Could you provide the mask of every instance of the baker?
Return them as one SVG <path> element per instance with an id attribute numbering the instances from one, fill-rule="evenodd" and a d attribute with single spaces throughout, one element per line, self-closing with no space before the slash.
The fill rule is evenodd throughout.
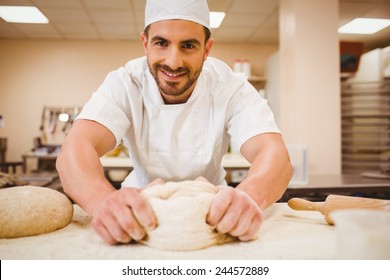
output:
<path id="1" fill-rule="evenodd" d="M 222 233 L 228 233 L 243 241 L 252 240 L 257 234 L 263 219 L 261 211 L 275 202 L 282 196 L 292 175 L 292 169 L 284 142 L 266 100 L 262 98 L 243 76 L 235 74 L 225 63 L 209 56 L 214 42 L 210 36 L 209 11 L 206 0 L 148 0 L 145 9 L 145 29 L 141 36 L 145 57 L 131 60 L 123 67 L 111 72 L 85 105 L 64 142 L 57 160 L 57 168 L 65 191 L 72 199 L 93 216 L 92 224 L 95 231 L 108 243 L 113 244 L 141 240 L 145 235 L 145 231 L 156 227 L 156 220 L 152 208 L 141 194 L 142 188 L 150 184 L 171 181 L 192 180 L 201 176 L 220 188 L 211 204 L 206 221 Z M 99 158 L 123 141 L 128 149 L 133 163 L 133 170 L 125 180 L 119 190 L 115 190 L 105 178 Z M 227 187 L 224 177 L 226 173 L 221 165 L 222 158 L 230 143 L 235 146 L 251 164 L 247 178 L 235 188 Z"/>

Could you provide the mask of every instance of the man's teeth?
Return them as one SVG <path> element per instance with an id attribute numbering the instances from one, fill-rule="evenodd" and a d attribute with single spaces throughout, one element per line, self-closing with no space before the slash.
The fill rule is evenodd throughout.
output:
<path id="1" fill-rule="evenodd" d="M 177 77 L 183 75 L 183 73 L 175 73 L 177 74 L 165 72 L 165 74 L 171 77 Z"/>

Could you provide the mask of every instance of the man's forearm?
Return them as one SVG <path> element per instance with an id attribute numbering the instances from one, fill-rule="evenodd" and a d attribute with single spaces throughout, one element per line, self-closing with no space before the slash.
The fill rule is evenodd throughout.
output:
<path id="1" fill-rule="evenodd" d="M 58 157 L 57 162 L 57 167 L 65 193 L 70 197 L 85 210 L 89 213 L 93 214 L 94 209 L 101 201 L 115 190 L 105 178 L 103 170 L 98 156 L 93 149 L 85 148 L 79 148 L 77 149 L 65 146 Z"/>
<path id="2" fill-rule="evenodd" d="M 259 149 L 251 164 L 247 178 L 242 181 L 237 187 L 239 189 L 248 193 L 257 204 L 263 209 L 267 208 L 281 198 L 287 187 L 293 173 L 293 169 L 291 165 L 287 151 L 284 145 L 274 144 Z"/>

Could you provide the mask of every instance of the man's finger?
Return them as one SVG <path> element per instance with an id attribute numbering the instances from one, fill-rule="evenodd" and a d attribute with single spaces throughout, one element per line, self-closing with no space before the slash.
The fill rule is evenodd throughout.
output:
<path id="1" fill-rule="evenodd" d="M 259 235 L 260 229 L 262 222 L 261 216 L 254 216 L 251 222 L 250 221 L 250 226 L 245 234 L 239 236 L 238 238 L 242 241 L 250 241 L 254 239 Z"/>
<path id="2" fill-rule="evenodd" d="M 224 188 L 219 188 L 219 190 L 216 194 L 210 206 L 209 212 L 207 218 L 207 222 L 212 226 L 216 226 L 220 221 L 224 215 L 231 203 L 233 196 L 234 189 L 230 189 L 229 187 L 222 187 Z"/>
<path id="3" fill-rule="evenodd" d="M 127 204 L 131 209 L 134 216 L 139 223 L 142 227 L 148 230 L 153 230 L 157 225 L 155 214 L 152 208 L 146 199 L 140 193 L 136 192 L 135 193 L 130 190 L 124 190 L 124 198 Z"/>

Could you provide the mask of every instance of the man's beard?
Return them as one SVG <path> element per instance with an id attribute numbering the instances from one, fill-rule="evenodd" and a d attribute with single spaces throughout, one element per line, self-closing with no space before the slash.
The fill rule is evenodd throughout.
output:
<path id="1" fill-rule="evenodd" d="M 156 82 L 160 92 L 168 96 L 179 96 L 187 92 L 187 91 L 197 80 L 202 70 L 195 71 L 191 77 L 191 70 L 187 67 L 180 67 L 175 70 L 171 69 L 169 66 L 160 64 L 155 64 L 153 68 L 148 62 L 150 71 Z M 182 74 L 188 77 L 187 81 L 184 86 L 180 87 L 178 82 L 173 82 L 161 81 L 158 76 L 158 70 L 172 74 Z"/>

